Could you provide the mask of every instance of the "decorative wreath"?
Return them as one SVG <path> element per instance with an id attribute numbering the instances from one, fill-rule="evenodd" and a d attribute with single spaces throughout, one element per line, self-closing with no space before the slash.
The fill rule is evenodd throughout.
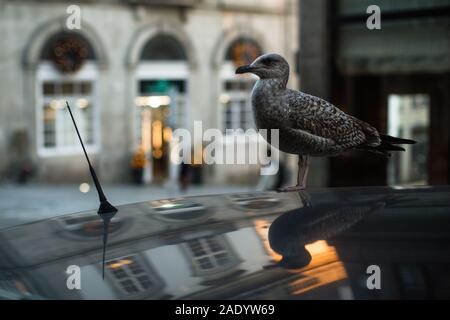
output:
<path id="1" fill-rule="evenodd" d="M 249 64 L 255 60 L 261 54 L 261 50 L 257 44 L 250 40 L 243 39 L 239 39 L 232 45 L 231 50 L 231 56 L 233 63 L 237 66 L 245 65 Z"/>
<path id="2" fill-rule="evenodd" d="M 51 58 L 53 62 L 57 69 L 64 73 L 74 73 L 80 70 L 88 56 L 88 45 L 85 40 L 79 37 L 70 35 L 68 36 L 64 36 L 55 41 L 55 43 L 51 52 Z"/>

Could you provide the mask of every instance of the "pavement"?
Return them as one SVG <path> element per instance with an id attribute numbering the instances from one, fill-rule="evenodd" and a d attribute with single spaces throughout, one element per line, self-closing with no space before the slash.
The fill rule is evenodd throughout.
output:
<path id="1" fill-rule="evenodd" d="M 28 222 L 70 213 L 94 209 L 98 208 L 98 197 L 95 189 L 93 185 L 90 186 L 90 190 L 86 193 L 82 193 L 78 184 L 51 185 L 43 184 L 15 185 L 13 184 L 4 184 L 0 186 L 0 229 Z M 182 193 L 176 185 L 168 184 L 164 186 L 147 185 L 143 186 L 127 185 L 102 185 L 103 189 L 109 201 L 114 205 L 119 205 L 144 201 L 182 196 L 188 196 L 250 191 L 255 189 L 254 187 L 236 186 L 216 186 L 212 185 L 196 186 L 191 186 L 186 192 Z"/>

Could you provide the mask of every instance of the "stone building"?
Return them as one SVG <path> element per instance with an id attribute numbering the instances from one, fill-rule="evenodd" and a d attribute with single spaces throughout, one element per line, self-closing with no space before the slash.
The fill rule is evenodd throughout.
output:
<path id="1" fill-rule="evenodd" d="M 0 0 L 0 33 L 2 41 L 0 49 L 0 170 L 2 178 L 16 178 L 32 167 L 36 181 L 47 182 L 80 181 L 87 178 L 86 165 L 65 105 L 66 99 L 71 105 L 92 161 L 102 179 L 111 182 L 124 182 L 130 180 L 130 162 L 134 153 L 141 147 L 149 161 L 144 176 L 147 181 L 163 182 L 176 176 L 176 169 L 169 161 L 169 143 L 172 131 L 178 127 L 191 129 L 194 120 L 203 120 L 203 128 L 247 128 L 252 126 L 249 99 L 253 78 L 238 77 L 233 72 L 236 65 L 264 52 L 280 52 L 294 67 L 297 39 L 297 0 L 262 1 L 242 0 L 178 0 L 168 1 L 146 0 L 58 1 L 16 1 Z M 229 168 L 217 166 L 205 168 L 215 182 L 230 182 L 257 172 L 250 167 Z M 76 10 L 70 5 L 77 5 L 81 16 L 80 29 L 68 29 L 67 22 Z M 295 75 L 292 71 L 290 86 L 296 87 Z"/>

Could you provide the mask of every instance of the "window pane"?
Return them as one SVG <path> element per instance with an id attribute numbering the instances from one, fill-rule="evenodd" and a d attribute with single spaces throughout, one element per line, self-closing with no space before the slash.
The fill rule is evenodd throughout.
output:
<path id="1" fill-rule="evenodd" d="M 81 115 L 82 122 L 82 126 L 79 128 L 81 132 L 80 133 L 82 136 L 86 144 L 92 144 L 94 143 L 93 124 L 93 118 L 92 109 L 90 102 L 86 99 L 79 99 L 78 106 L 79 109 L 82 116 Z"/>
<path id="2" fill-rule="evenodd" d="M 247 117 L 246 102 L 245 100 L 241 100 L 240 103 L 240 128 L 244 129 L 245 131 L 247 128 Z"/>
<path id="3" fill-rule="evenodd" d="M 142 275 L 137 278 L 139 282 L 144 289 L 147 289 L 151 287 L 152 283 L 147 275 Z"/>
<path id="4" fill-rule="evenodd" d="M 113 273 L 114 275 L 117 279 L 121 279 L 126 277 L 126 274 L 123 269 L 119 268 L 115 269 L 113 269 Z"/>
<path id="5" fill-rule="evenodd" d="M 52 95 L 56 93 L 56 91 L 55 84 L 51 82 L 45 82 L 43 86 L 43 94 L 46 95 Z"/>
<path id="6" fill-rule="evenodd" d="M 193 240 L 189 242 L 188 243 L 188 244 L 194 255 L 195 256 L 201 256 L 206 254 L 206 253 L 202 247 L 199 241 L 197 240 Z"/>
<path id="7" fill-rule="evenodd" d="M 211 238 L 207 238 L 206 240 L 210 250 L 213 252 L 223 251 L 222 250 L 224 249 L 222 245 L 216 239 L 209 237 Z"/>
<path id="8" fill-rule="evenodd" d="M 70 82 L 64 82 L 62 86 L 62 93 L 65 94 L 74 94 L 75 92 L 74 87 L 74 83 Z"/>
<path id="9" fill-rule="evenodd" d="M 47 103 L 44 107 L 44 113 L 43 117 L 44 125 L 44 146 L 47 147 L 55 147 L 56 143 L 55 130 L 55 118 L 56 114 L 55 109 L 54 109 L 48 104 Z"/>
<path id="10" fill-rule="evenodd" d="M 129 265 L 129 267 L 133 274 L 137 274 L 142 273 L 144 272 L 140 266 L 136 263 L 133 263 Z"/>
<path id="11" fill-rule="evenodd" d="M 92 82 L 87 81 L 79 82 L 70 81 L 58 82 L 47 81 L 42 84 L 42 90 L 44 94 L 43 100 L 52 101 L 43 107 L 43 141 L 44 147 L 50 148 L 51 147 L 61 149 L 77 146 L 78 142 L 69 113 L 65 105 L 66 100 L 70 103 L 72 111 L 76 120 L 81 135 L 86 145 L 91 145 L 95 143 L 94 138 L 94 128 L 93 124 L 94 118 L 94 111 L 90 96 L 92 89 Z M 78 97 L 83 96 L 83 98 Z"/>
<path id="12" fill-rule="evenodd" d="M 211 269 L 214 267 L 209 258 L 205 257 L 205 258 L 198 259 L 198 261 L 200 269 L 204 270 Z"/>
<path id="13" fill-rule="evenodd" d="M 226 252 L 221 253 L 217 254 L 215 256 L 216 261 L 218 266 L 223 266 L 229 263 L 229 261 L 230 261 Z"/>
<path id="14" fill-rule="evenodd" d="M 85 81 L 80 83 L 80 93 L 83 94 L 91 94 L 92 90 L 92 86 L 91 82 L 87 82 Z"/>
<path id="15" fill-rule="evenodd" d="M 226 80 L 224 83 L 224 91 L 221 95 L 221 99 L 224 115 L 223 114 L 224 122 L 224 129 L 241 129 L 246 130 L 253 127 L 251 116 L 250 99 L 251 95 L 249 93 L 255 82 L 254 80 Z M 226 98 L 225 104 L 222 98 Z"/>
<path id="16" fill-rule="evenodd" d="M 133 282 L 134 281 L 128 280 L 126 280 L 121 283 L 125 291 L 126 292 L 130 294 L 139 292 L 138 291 L 138 289 Z"/>

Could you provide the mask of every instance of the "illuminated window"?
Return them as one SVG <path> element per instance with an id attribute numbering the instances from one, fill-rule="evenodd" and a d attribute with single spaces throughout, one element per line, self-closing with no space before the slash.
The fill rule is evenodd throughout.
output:
<path id="1" fill-rule="evenodd" d="M 411 139 L 418 141 L 415 145 L 403 145 L 407 152 L 400 152 L 394 153 L 392 158 L 389 162 L 388 171 L 388 184 L 426 184 L 428 177 L 427 167 L 429 140 L 429 118 L 430 100 L 428 95 L 424 94 L 415 94 L 411 95 L 389 95 L 388 100 L 388 133 L 393 136 Z"/>

